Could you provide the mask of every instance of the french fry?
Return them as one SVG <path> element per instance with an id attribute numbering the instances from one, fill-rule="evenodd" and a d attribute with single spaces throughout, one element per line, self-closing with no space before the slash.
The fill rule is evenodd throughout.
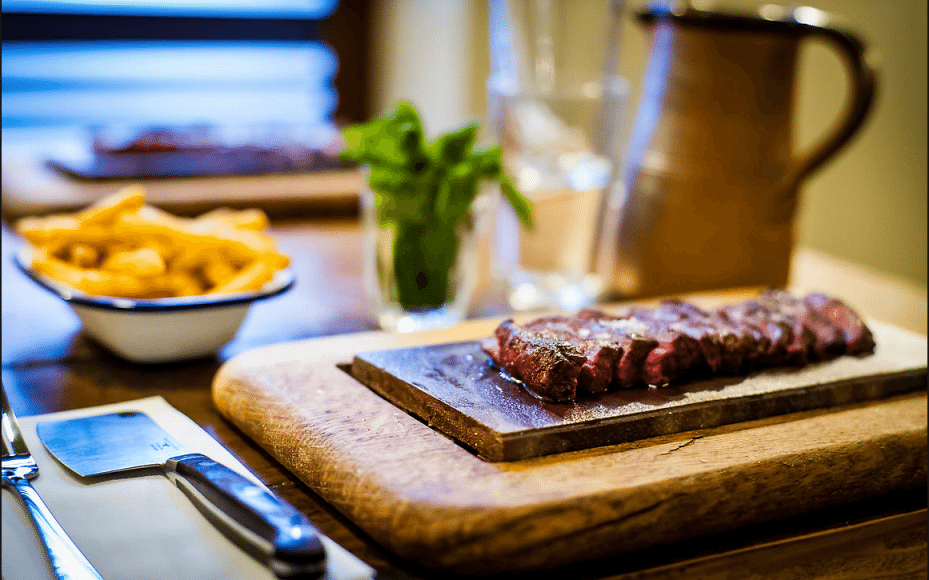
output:
<path id="1" fill-rule="evenodd" d="M 272 264 L 264 260 L 255 260 L 224 283 L 211 289 L 209 293 L 224 293 L 239 292 L 258 289 L 267 282 L 273 278 L 274 268 Z"/>
<path id="2" fill-rule="evenodd" d="M 84 278 L 83 269 L 66 263 L 56 259 L 48 248 L 40 247 L 34 250 L 31 261 L 30 268 L 37 273 L 50 277 L 69 286 L 78 287 L 82 283 Z"/>
<path id="3" fill-rule="evenodd" d="M 80 229 L 80 224 L 75 216 L 59 214 L 42 217 L 28 217 L 18 220 L 15 225 L 15 230 L 35 247 L 46 245 L 57 238 L 78 233 Z"/>
<path id="4" fill-rule="evenodd" d="M 191 224 L 189 232 L 214 239 L 221 240 L 231 257 L 249 259 L 258 254 L 275 251 L 275 244 L 271 237 L 263 233 L 247 229 L 237 228 L 228 224 L 211 221 L 196 221 Z"/>
<path id="5" fill-rule="evenodd" d="M 222 207 L 210 211 L 198 217 L 197 221 L 211 221 L 224 223 L 231 226 L 256 231 L 264 231 L 269 225 L 269 220 L 265 212 L 257 208 L 253 209 L 235 210 L 230 208 Z"/>
<path id="6" fill-rule="evenodd" d="M 226 260 L 218 259 L 220 260 L 208 260 L 202 265 L 202 270 L 204 277 L 211 287 L 215 287 L 220 286 L 237 274 L 236 271 Z"/>
<path id="7" fill-rule="evenodd" d="M 100 266 L 102 270 L 132 274 L 143 277 L 154 276 L 166 273 L 166 264 L 161 254 L 154 247 L 144 247 L 136 249 L 119 251 L 109 254 Z"/>
<path id="8" fill-rule="evenodd" d="M 77 220 L 83 225 L 101 225 L 110 223 L 124 212 L 137 210 L 143 206 L 145 190 L 143 186 L 129 186 L 100 200 L 77 214 Z"/>
<path id="9" fill-rule="evenodd" d="M 82 243 L 76 243 L 67 247 L 68 262 L 75 266 L 83 268 L 95 268 L 99 260 L 99 252 L 92 246 Z"/>
<path id="10" fill-rule="evenodd" d="M 183 271 L 179 271 L 157 276 L 152 280 L 152 290 L 147 297 L 149 298 L 191 296 L 200 295 L 205 293 L 205 289 L 195 276 L 189 272 Z"/>
<path id="11" fill-rule="evenodd" d="M 170 213 L 155 206 L 144 204 L 134 213 L 147 220 L 175 224 L 184 222 L 184 219 Z"/>
<path id="12" fill-rule="evenodd" d="M 275 263 L 287 265 L 290 260 L 277 252 L 274 241 L 270 236 L 250 230 L 236 228 L 214 221 L 193 221 L 156 219 L 137 213 L 127 213 L 119 216 L 114 225 L 114 232 L 124 238 L 134 234 L 138 236 L 172 244 L 179 249 L 177 267 L 192 267 L 203 260 L 203 255 L 215 252 L 224 252 L 231 260 L 243 263 L 247 263 L 259 258 L 274 257 Z"/>
<path id="13" fill-rule="evenodd" d="M 46 253 L 36 253 L 33 258 L 32 267 L 35 271 L 78 289 L 88 294 L 134 298 L 141 297 L 146 291 L 148 287 L 148 281 L 128 274 L 105 272 L 100 270 L 75 267 Z"/>
<path id="14" fill-rule="evenodd" d="M 82 226 L 75 216 L 71 215 L 50 215 L 52 216 L 23 218 L 15 223 L 15 230 L 35 247 L 51 247 L 58 251 L 72 244 L 81 243 L 89 245 L 103 245 L 120 241 L 109 228 L 97 225 Z"/>

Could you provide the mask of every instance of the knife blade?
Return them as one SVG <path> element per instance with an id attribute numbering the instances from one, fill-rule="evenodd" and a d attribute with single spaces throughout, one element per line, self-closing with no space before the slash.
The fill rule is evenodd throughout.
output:
<path id="1" fill-rule="evenodd" d="M 287 503 L 241 475 L 204 455 L 187 450 L 144 413 L 137 410 L 68 420 L 40 422 L 37 426 L 39 438 L 51 454 L 68 469 L 84 478 L 113 474 L 142 475 L 160 471 L 177 484 L 214 525 L 250 553 L 262 560 L 280 577 L 321 575 L 325 570 L 325 551 L 316 530 L 305 516 Z"/>

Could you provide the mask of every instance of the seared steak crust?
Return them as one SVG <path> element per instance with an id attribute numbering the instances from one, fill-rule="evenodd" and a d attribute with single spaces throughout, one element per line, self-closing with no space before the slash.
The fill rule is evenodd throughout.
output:
<path id="1" fill-rule="evenodd" d="M 495 331 L 497 346 L 495 362 L 505 371 L 515 378 L 522 380 L 530 390 L 545 399 L 553 401 L 573 401 L 576 395 L 577 380 L 582 366 L 587 359 L 583 353 L 569 343 L 557 339 L 547 333 L 539 333 L 517 326 L 509 319 L 499 325 Z"/>
<path id="2" fill-rule="evenodd" d="M 814 360 L 827 360 L 844 354 L 861 355 L 873 352 L 875 346 L 872 334 L 857 314 L 840 300 L 818 293 L 799 298 L 779 289 L 762 292 L 756 299 L 723 307 L 711 312 L 681 301 L 667 301 L 653 309 L 629 307 L 611 314 L 595 310 L 583 310 L 571 316 L 546 316 L 520 326 L 508 319 L 499 325 L 493 337 L 482 341 L 482 347 L 505 372 L 522 381 L 529 390 L 544 399 L 559 402 L 573 401 L 578 393 L 596 395 L 609 390 L 647 385 L 661 387 L 688 377 L 712 374 L 744 374 L 760 368 L 784 365 L 802 365 Z"/>
<path id="3" fill-rule="evenodd" d="M 582 364 L 577 382 L 577 391 L 593 394 L 606 392 L 613 379 L 613 370 L 623 353 L 622 345 L 591 337 L 579 331 L 570 317 L 560 316 L 540 318 L 524 326 L 528 330 L 550 339 L 566 342 L 577 349 L 585 355 L 586 361 Z"/>
<path id="4" fill-rule="evenodd" d="M 811 293 L 804 298 L 804 303 L 821 317 L 836 326 L 842 335 L 846 349 L 847 354 L 856 355 L 872 353 L 876 345 L 871 332 L 864 324 L 860 317 L 848 306 L 838 299 L 830 297 L 820 293 Z"/>
<path id="5" fill-rule="evenodd" d="M 794 296 L 783 290 L 768 290 L 761 293 L 757 300 L 771 311 L 777 312 L 795 320 L 808 329 L 814 337 L 812 348 L 807 351 L 808 357 L 813 360 L 825 360 L 845 354 L 846 346 L 841 329 L 803 299 Z"/>

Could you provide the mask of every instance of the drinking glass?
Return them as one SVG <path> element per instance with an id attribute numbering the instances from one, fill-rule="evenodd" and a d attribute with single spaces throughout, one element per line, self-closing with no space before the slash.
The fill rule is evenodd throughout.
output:
<path id="1" fill-rule="evenodd" d="M 487 82 L 488 116 L 503 153 L 503 164 L 520 192 L 532 202 L 535 222 L 533 229 L 521 228 L 508 205 L 500 205 L 495 234 L 495 272 L 504 285 L 510 305 L 518 311 L 552 307 L 573 311 L 597 303 L 612 272 L 614 245 L 600 241 L 612 239 L 624 190 L 620 178 L 622 148 L 620 132 L 628 99 L 628 83 L 615 73 L 615 53 L 610 46 L 616 43 L 609 3 L 547 0 L 510 1 L 492 0 L 490 6 L 491 52 L 491 75 Z"/>
<path id="2" fill-rule="evenodd" d="M 484 234 L 486 218 L 492 202 L 492 197 L 484 192 L 474 201 L 468 214 L 451 234 L 455 236 L 454 244 L 444 244 L 441 256 L 427 238 L 421 238 L 417 235 L 429 233 L 410 230 L 417 227 L 382 221 L 378 219 L 374 192 L 367 188 L 361 194 L 361 208 L 365 239 L 364 271 L 365 287 L 376 319 L 381 328 L 391 332 L 417 332 L 447 328 L 465 320 L 478 279 L 478 261 L 479 241 Z"/>

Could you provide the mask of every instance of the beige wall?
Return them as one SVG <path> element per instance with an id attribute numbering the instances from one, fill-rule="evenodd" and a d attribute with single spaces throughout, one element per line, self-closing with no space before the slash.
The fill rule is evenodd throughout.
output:
<path id="1" fill-rule="evenodd" d="M 810 180 L 804 188 L 797 227 L 799 242 L 825 252 L 856 261 L 926 287 L 927 271 L 927 3 L 923 0 L 817 0 L 808 4 L 844 17 L 849 28 L 859 31 L 882 55 L 879 95 L 873 113 L 855 140 L 833 161 Z M 484 84 L 488 70 L 486 1 L 454 0 L 384 0 L 377 2 L 377 25 L 373 56 L 375 62 L 373 110 L 383 111 L 396 98 L 410 98 L 420 106 L 430 130 L 439 130 L 486 114 Z M 846 80 L 842 61 L 827 46 L 813 42 L 804 47 L 801 59 L 796 134 L 798 148 L 803 148 L 821 135 L 838 115 L 846 96 Z M 630 17 L 624 25 L 620 71 L 631 80 L 633 112 L 637 105 L 641 81 L 648 56 L 643 33 Z M 751 7 L 760 3 L 735 0 L 728 5 Z M 643 4 L 630 2 L 631 10 Z"/>

